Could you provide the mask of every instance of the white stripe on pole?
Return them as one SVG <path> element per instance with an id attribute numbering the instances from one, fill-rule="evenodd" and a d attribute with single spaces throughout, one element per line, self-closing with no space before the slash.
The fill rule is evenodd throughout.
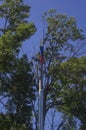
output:
<path id="1" fill-rule="evenodd" d="M 41 80 L 39 80 L 39 130 L 43 130 L 44 126 L 43 125 L 43 89 L 41 89 Z"/>

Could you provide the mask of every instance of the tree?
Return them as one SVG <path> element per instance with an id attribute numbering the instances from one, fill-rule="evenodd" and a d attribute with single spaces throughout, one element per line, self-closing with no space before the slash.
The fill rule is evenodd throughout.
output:
<path id="1" fill-rule="evenodd" d="M 63 97 L 59 96 L 61 95 L 60 90 L 64 90 L 65 82 L 64 83 L 62 86 L 60 81 L 62 77 L 62 74 L 63 72 L 65 76 L 65 72 L 64 72 L 61 70 L 62 64 L 73 57 L 75 57 L 78 52 L 79 50 L 80 52 L 81 47 L 84 46 L 84 44 L 81 45 L 80 48 L 76 48 L 76 42 L 80 40 L 81 41 L 83 41 L 85 38 L 81 29 L 78 28 L 76 22 L 75 18 L 71 17 L 70 18 L 63 14 L 59 14 L 55 12 L 57 11 L 51 10 L 49 12 L 45 13 L 43 17 L 43 21 L 45 22 L 45 35 L 43 43 L 44 43 L 44 66 L 43 70 L 44 74 L 43 74 L 44 92 L 44 121 L 46 117 L 46 114 L 50 108 L 58 107 L 63 105 L 63 102 L 59 99 Z M 37 89 L 38 91 L 38 80 L 36 83 Z M 37 64 L 38 65 L 39 63 L 39 59 Z M 35 60 L 37 61 L 37 56 Z M 54 69 L 57 68 L 57 70 Z M 39 67 L 40 69 L 40 64 Z M 39 74 L 39 71 L 38 72 Z"/>
<path id="2" fill-rule="evenodd" d="M 32 36 L 36 30 L 36 28 L 34 24 L 29 22 L 28 21 L 29 14 L 30 10 L 30 6 L 24 4 L 23 1 L 24 0 L 0 0 L 3 2 L 0 2 L 1 6 L 0 4 L 0 19 L 4 20 L 3 21 L 3 24 L 1 25 L 0 32 L 0 70 L 3 71 L 8 71 L 13 68 L 13 64 L 15 66 L 14 64 L 15 60 L 15 55 L 17 56 L 19 52 L 21 45 L 22 47 L 22 42 L 29 38 L 30 38 L 31 34 Z"/>
<path id="3" fill-rule="evenodd" d="M 22 57 L 16 60 L 16 63 L 15 70 L 4 76 L 6 77 L 1 79 L 4 81 L 4 85 L 2 81 L 2 86 L 0 87 L 1 91 L 1 99 L 6 97 L 6 100 L 4 104 L 4 110 L 6 114 L 10 119 L 11 123 L 11 126 L 9 127 L 17 128 L 15 129 L 19 128 L 24 125 L 25 128 L 32 130 L 32 115 L 33 117 L 32 108 L 32 101 L 35 100 L 35 92 L 34 81 L 33 76 L 34 76 L 31 69 L 32 63 L 28 61 L 28 59 L 26 55 L 23 55 Z"/>
<path id="4" fill-rule="evenodd" d="M 23 56 L 22 58 L 17 61 L 17 66 L 15 70 L 15 71 L 10 74 L 10 79 L 8 80 L 10 80 L 8 85 L 6 85 L 7 90 L 8 100 L 6 106 L 7 113 L 12 117 L 11 119 L 13 120 L 13 124 L 16 124 L 16 127 L 21 126 L 22 124 L 26 124 L 24 125 L 29 129 L 33 129 L 31 128 L 32 126 L 31 120 L 32 114 L 32 101 L 35 100 L 35 96 L 34 93 L 35 89 L 33 88 L 34 84 L 33 77 L 33 73 L 31 71 L 30 62 L 29 64 L 28 60 L 26 56 Z"/>
<path id="5" fill-rule="evenodd" d="M 86 120 L 85 116 L 86 106 L 86 102 L 85 98 L 86 94 L 86 84 L 85 86 L 86 82 L 86 57 L 82 57 L 80 58 L 74 58 L 69 61 L 62 64 L 62 66 L 60 74 L 61 77 L 60 82 L 61 85 L 59 86 L 62 86 L 59 93 L 59 98 L 62 100 L 60 101 L 64 104 L 61 106 L 61 110 L 64 112 L 68 112 L 67 113 L 72 115 L 73 116 L 77 117 L 81 122 L 82 124 L 81 128 L 84 129 L 86 128 Z M 54 72 L 54 73 L 56 72 L 56 68 Z"/>
<path id="6" fill-rule="evenodd" d="M 24 56 L 21 58 L 18 57 L 20 51 L 22 46 L 22 44 L 25 40 L 29 38 L 35 33 L 36 29 L 35 25 L 31 22 L 28 22 L 28 20 L 30 13 L 30 6 L 24 4 L 23 0 L 1 0 L 0 3 L 0 20 L 4 21 L 3 22 L 1 25 L 0 30 L 0 82 L 1 80 L 0 89 L 0 103 L 2 103 L 5 108 L 6 115 L 8 113 L 13 124 L 11 125 L 15 125 L 16 124 L 18 130 L 18 126 L 23 125 L 24 124 L 28 129 L 32 129 L 32 125 L 31 120 L 32 114 L 31 101 L 35 99 L 33 84 L 34 83 L 33 79 L 33 75 L 31 72 L 31 65 L 26 56 Z M 3 99 L 7 101 L 6 102 L 4 101 L 3 100 Z"/>

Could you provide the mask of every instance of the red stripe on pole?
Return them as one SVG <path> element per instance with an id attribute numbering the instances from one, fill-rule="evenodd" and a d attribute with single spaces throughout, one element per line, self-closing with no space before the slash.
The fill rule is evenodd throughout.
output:
<path id="1" fill-rule="evenodd" d="M 44 60 L 44 59 L 43 55 L 40 55 L 40 63 L 43 64 Z"/>

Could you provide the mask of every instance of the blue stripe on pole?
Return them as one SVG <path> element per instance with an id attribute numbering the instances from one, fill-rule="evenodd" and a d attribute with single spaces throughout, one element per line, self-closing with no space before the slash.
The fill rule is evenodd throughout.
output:
<path id="1" fill-rule="evenodd" d="M 40 55 L 44 55 L 43 54 L 44 49 L 43 46 L 40 46 Z"/>

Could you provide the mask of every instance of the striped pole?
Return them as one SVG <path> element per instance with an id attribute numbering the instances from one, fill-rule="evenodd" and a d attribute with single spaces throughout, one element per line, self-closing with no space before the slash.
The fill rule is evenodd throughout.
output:
<path id="1" fill-rule="evenodd" d="M 44 56 L 43 52 L 44 54 L 43 49 L 44 49 L 43 46 L 43 41 L 40 46 L 40 60 L 39 58 L 40 64 L 40 72 L 39 85 L 39 130 L 44 130 L 44 113 L 43 110 L 44 112 L 43 106 L 44 108 L 44 96 L 43 83 L 43 64 L 44 60 Z"/>

